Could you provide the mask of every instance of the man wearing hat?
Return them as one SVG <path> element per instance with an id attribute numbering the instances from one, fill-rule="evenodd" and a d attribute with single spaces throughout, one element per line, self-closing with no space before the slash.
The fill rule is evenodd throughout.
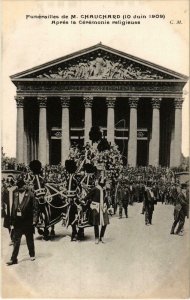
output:
<path id="1" fill-rule="evenodd" d="M 91 190 L 86 196 L 83 201 L 86 202 L 86 206 L 90 207 L 89 219 L 89 223 L 93 226 L 94 226 L 95 240 L 95 244 L 98 244 L 100 240 L 100 242 L 104 243 L 104 242 L 103 238 L 105 233 L 106 227 L 109 223 L 108 211 L 109 205 L 109 204 L 106 197 L 105 196 L 105 189 L 104 191 L 105 183 L 105 179 L 101 175 L 99 179 L 99 180 L 96 181 L 96 186 L 93 188 Z M 99 225 L 101 225 L 101 230 L 99 234 L 99 231 Z"/>
<path id="2" fill-rule="evenodd" d="M 174 234 L 174 233 L 178 235 L 182 235 L 184 234 L 180 231 L 183 229 L 185 221 L 185 217 L 187 216 L 188 218 L 188 208 L 189 202 L 187 198 L 183 192 L 180 185 L 177 188 L 178 195 L 176 200 L 176 204 L 174 210 L 174 221 L 171 230 L 170 234 Z M 174 232 L 177 225 L 178 223 L 178 227 L 176 231 L 177 232 Z"/>
<path id="3" fill-rule="evenodd" d="M 128 217 L 128 208 L 130 193 L 128 188 L 124 181 L 125 180 L 120 180 L 117 192 L 117 198 L 119 206 L 119 219 L 123 218 L 122 217 L 122 212 L 124 208 L 125 215 L 127 219 Z"/>
<path id="4" fill-rule="evenodd" d="M 145 219 L 145 225 L 147 225 L 147 226 L 152 224 L 152 219 L 154 208 L 154 195 L 152 190 L 153 189 L 149 187 L 145 187 L 144 197 L 144 201 L 143 205 L 144 203 Z"/>
<path id="5" fill-rule="evenodd" d="M 10 220 L 11 228 L 14 228 L 14 239 L 13 250 L 12 255 L 10 261 L 6 263 L 8 266 L 19 263 L 18 262 L 17 258 L 19 251 L 21 239 L 23 234 L 26 236 L 26 241 L 30 256 L 31 260 L 35 260 L 35 255 L 34 240 L 33 236 L 34 232 L 34 227 L 37 223 L 38 215 L 38 203 L 34 196 L 34 195 L 31 191 L 26 189 L 25 182 L 21 179 L 17 181 L 17 189 L 13 193 L 13 201 L 11 211 L 11 215 Z"/>

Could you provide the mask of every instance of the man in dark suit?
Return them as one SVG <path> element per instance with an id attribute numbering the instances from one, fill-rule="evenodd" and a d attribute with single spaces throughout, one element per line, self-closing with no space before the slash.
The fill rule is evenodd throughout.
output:
<path id="1" fill-rule="evenodd" d="M 153 192 L 151 188 L 145 187 L 144 198 L 144 203 L 145 219 L 145 225 L 151 225 L 152 223 L 152 219 L 154 208 L 154 196 Z"/>
<path id="2" fill-rule="evenodd" d="M 129 189 L 127 185 L 123 182 L 120 182 L 119 185 L 118 189 L 117 198 L 119 206 L 119 218 L 122 218 L 122 212 L 124 208 L 126 218 L 128 218 L 128 206 L 130 195 Z"/>
<path id="3" fill-rule="evenodd" d="M 4 217 L 3 227 L 7 228 L 9 232 L 11 240 L 10 244 L 8 245 L 13 245 L 13 230 L 11 230 L 10 222 L 10 218 L 12 202 L 12 195 L 13 191 L 15 188 L 15 186 L 13 186 L 14 182 L 8 181 L 7 183 L 2 186 L 1 194 L 2 200 L 2 205 L 4 209 L 3 211 L 4 211 L 3 217 Z"/>
<path id="4" fill-rule="evenodd" d="M 183 234 L 181 231 L 183 228 L 185 221 L 185 217 L 187 216 L 188 218 L 188 200 L 186 196 L 185 198 L 185 194 L 182 191 L 181 187 L 179 186 L 177 190 L 178 194 L 176 201 L 176 204 L 174 210 L 174 222 L 172 226 L 170 234 L 174 234 L 175 229 L 178 223 L 178 227 L 176 231 L 176 234 L 180 235 L 184 235 Z"/>
<path id="5" fill-rule="evenodd" d="M 23 234 L 26 236 L 26 240 L 31 260 L 35 260 L 35 255 L 34 240 L 33 236 L 34 232 L 34 227 L 37 223 L 38 217 L 38 203 L 34 196 L 32 192 L 26 189 L 25 183 L 22 179 L 17 182 L 17 189 L 13 193 L 13 201 L 11 211 L 10 222 L 11 228 L 14 228 L 14 239 L 13 250 L 12 255 L 10 261 L 6 263 L 8 266 L 19 263 L 18 262 L 17 258 L 19 251 L 21 239 Z"/>

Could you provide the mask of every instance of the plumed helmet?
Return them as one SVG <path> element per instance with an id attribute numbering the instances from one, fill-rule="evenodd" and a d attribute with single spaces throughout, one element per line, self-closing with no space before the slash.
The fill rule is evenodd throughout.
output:
<path id="1" fill-rule="evenodd" d="M 99 143 L 97 147 L 98 151 L 101 152 L 106 150 L 110 150 L 110 145 L 107 140 L 108 139 L 102 139 Z"/>
<path id="2" fill-rule="evenodd" d="M 66 160 L 65 163 L 65 167 L 67 172 L 71 174 L 75 173 L 77 169 L 76 162 L 73 160 Z"/>
<path id="3" fill-rule="evenodd" d="M 94 173 L 95 171 L 94 166 L 92 164 L 88 163 L 87 162 L 84 166 L 84 170 L 88 173 Z"/>
<path id="4" fill-rule="evenodd" d="M 34 160 L 30 162 L 29 167 L 34 174 L 37 175 L 41 173 L 42 165 L 40 161 L 38 160 Z"/>

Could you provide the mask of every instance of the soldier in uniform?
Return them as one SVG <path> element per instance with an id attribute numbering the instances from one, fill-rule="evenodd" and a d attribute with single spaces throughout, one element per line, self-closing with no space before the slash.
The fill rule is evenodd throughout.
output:
<path id="1" fill-rule="evenodd" d="M 78 213 L 81 208 L 80 209 L 80 204 L 81 204 L 77 196 L 81 193 L 81 189 L 75 175 L 77 168 L 76 164 L 74 160 L 66 160 L 65 163 L 65 167 L 68 174 L 66 181 L 67 196 L 67 200 L 69 203 L 66 215 L 66 226 L 67 226 L 71 225 L 72 229 L 71 241 L 76 241 L 78 233 L 77 230 L 78 217 Z"/>
<path id="2" fill-rule="evenodd" d="M 90 190 L 94 187 L 95 183 L 96 174 L 97 172 L 97 168 L 91 164 L 90 163 L 86 163 L 85 165 L 84 163 L 84 170 L 85 172 L 83 176 L 82 180 L 80 180 L 80 187 L 82 191 L 81 194 L 81 198 L 84 198 Z M 88 221 L 88 215 L 89 211 L 88 210 L 82 211 L 83 210 L 79 211 L 79 216 L 80 214 L 78 225 L 79 231 L 78 229 L 78 234 L 77 236 L 78 240 L 83 240 L 84 238 L 84 228 L 89 226 Z"/>
<path id="3" fill-rule="evenodd" d="M 50 230 L 46 229 L 47 224 L 49 224 L 49 220 L 50 216 L 49 215 L 49 211 L 46 203 L 44 200 L 45 194 L 46 196 L 45 180 L 43 176 L 41 162 L 38 160 L 34 160 L 30 162 L 29 167 L 33 174 L 32 185 L 33 183 L 33 189 L 35 196 L 38 201 L 39 205 L 39 213 L 38 232 L 41 234 L 43 232 L 44 238 L 46 240 L 48 240 L 49 231 Z M 55 234 L 54 229 L 53 227 L 52 234 L 52 235 Z M 44 232 L 39 228 L 45 228 Z"/>
<path id="4" fill-rule="evenodd" d="M 104 178 L 101 175 L 99 179 L 100 180 L 96 180 L 96 184 L 94 188 L 88 193 L 84 199 L 84 202 L 87 204 L 85 205 L 90 207 L 89 223 L 93 226 L 94 226 L 95 239 L 95 243 L 98 244 L 100 240 L 100 242 L 104 243 L 104 242 L 103 238 L 106 230 L 106 226 L 109 224 L 109 220 L 108 213 L 109 204 L 106 197 L 105 196 L 105 192 L 104 188 L 106 183 Z M 101 224 L 101 229 L 99 233 L 99 227 Z"/>
<path id="5" fill-rule="evenodd" d="M 97 170 L 96 167 L 95 167 L 91 164 L 90 163 L 86 163 L 84 166 L 84 168 L 85 174 L 80 183 L 82 188 L 83 188 L 83 192 L 86 192 L 86 195 L 88 191 L 94 187 L 95 183 L 95 178 Z"/>

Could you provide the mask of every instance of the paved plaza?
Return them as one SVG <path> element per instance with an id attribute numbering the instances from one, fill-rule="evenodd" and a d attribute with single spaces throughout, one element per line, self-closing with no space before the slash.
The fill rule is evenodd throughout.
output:
<path id="1" fill-rule="evenodd" d="M 24 236 L 18 258 L 18 265 L 6 266 L 6 261 L 10 259 L 12 248 L 9 244 L 9 238 L 7 229 L 2 228 L 2 296 L 7 297 L 68 298 L 189 298 L 189 221 L 187 218 L 184 229 L 184 236 L 170 235 L 170 231 L 173 220 L 173 206 L 159 203 L 155 207 L 152 226 L 145 226 L 144 217 L 141 213 L 142 209 L 142 203 L 136 203 L 129 207 L 129 218 L 118 219 L 118 213 L 110 218 L 110 222 L 105 235 L 105 244 L 95 244 L 93 228 L 85 228 L 85 240 L 81 242 L 70 242 L 71 230 L 61 226 L 61 222 L 55 226 L 56 236 L 54 240 L 44 241 L 37 233 L 35 234 L 36 260 L 31 262 L 29 258 Z"/>

